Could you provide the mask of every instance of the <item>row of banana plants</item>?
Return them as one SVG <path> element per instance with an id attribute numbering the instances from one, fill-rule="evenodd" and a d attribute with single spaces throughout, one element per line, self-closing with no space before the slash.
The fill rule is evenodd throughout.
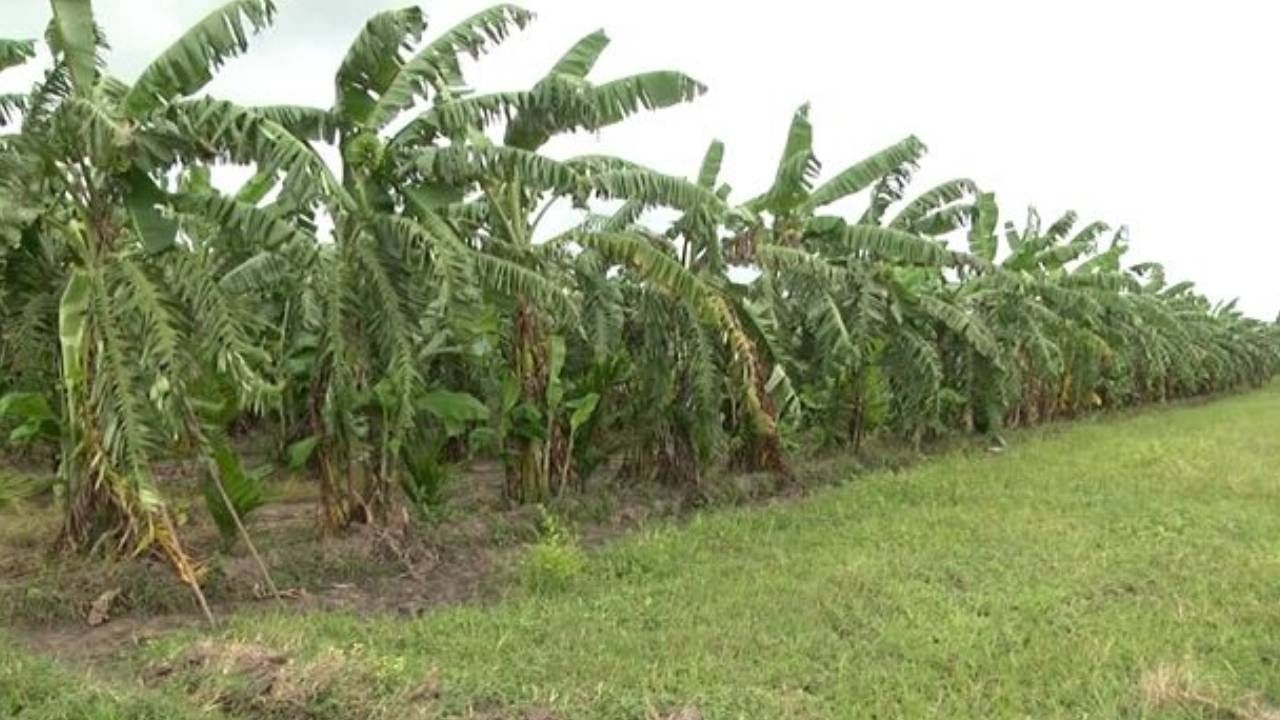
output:
<path id="1" fill-rule="evenodd" d="M 675 177 L 613 155 L 556 157 L 544 150 L 551 140 L 697 99 L 705 87 L 679 71 L 649 71 L 598 81 L 592 72 L 610 40 L 600 31 L 575 42 L 532 88 L 476 92 L 463 72 L 534 19 L 520 6 L 496 5 L 438 33 L 416 6 L 376 14 L 360 29 L 335 72 L 331 107 L 245 106 L 204 95 L 205 85 L 276 18 L 273 0 L 232 0 L 189 29 L 128 84 L 112 74 L 91 0 L 53 0 L 46 44 L 54 61 L 28 92 L 0 96 L 0 413 L 10 450 L 51 456 L 65 518 L 59 542 L 66 549 L 114 556 L 156 552 L 198 590 L 203 566 L 183 540 L 155 466 L 176 460 L 198 464 L 210 513 L 227 534 L 245 533 L 242 517 L 263 501 L 263 478 L 239 458 L 240 436 L 268 438 L 276 459 L 315 480 L 325 529 L 386 521 L 397 507 L 437 504 L 450 467 L 475 456 L 501 460 L 511 502 L 536 503 L 609 477 L 695 484 L 718 467 L 790 475 L 789 456 L 811 447 L 851 447 L 878 433 L 918 443 L 953 433 L 985 433 L 1115 408 L 1259 385 L 1280 369 L 1280 331 L 1167 280 L 1157 263 L 1126 264 L 1127 231 L 1067 214 L 1047 224 L 1032 210 L 1023 222 L 1002 221 L 994 193 L 962 178 L 916 193 L 909 184 L 927 148 L 912 136 L 832 174 L 816 158 L 807 106 L 795 112 L 771 186 L 743 197 L 719 176 L 726 147 L 713 141 L 691 177 Z M 36 41 L 0 41 L 0 71 L 33 59 Z M 227 164 L 247 168 L 250 179 L 234 189 L 213 181 L 212 170 Z"/>

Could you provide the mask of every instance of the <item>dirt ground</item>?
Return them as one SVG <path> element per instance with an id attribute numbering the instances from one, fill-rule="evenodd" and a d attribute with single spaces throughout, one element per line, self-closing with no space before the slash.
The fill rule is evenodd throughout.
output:
<path id="1" fill-rule="evenodd" d="M 509 506 L 502 496 L 502 467 L 494 461 L 474 462 L 455 482 L 437 517 L 425 521 L 404 511 L 390 527 L 376 530 L 361 525 L 334 537 L 317 532 L 317 501 L 312 484 L 289 478 L 274 485 L 274 498 L 247 518 L 248 529 L 281 596 L 275 598 L 243 541 L 225 549 L 203 512 L 194 482 L 182 468 L 167 468 L 167 486 L 183 488 L 175 503 L 184 539 L 208 567 L 205 591 L 216 618 L 286 608 L 292 612 L 331 611 L 412 616 L 442 605 L 500 599 L 523 548 L 540 537 L 540 509 Z M 35 652 L 90 665 L 107 660 L 125 648 L 149 642 L 168 633 L 208 624 L 189 593 L 158 559 L 146 558 L 106 563 L 97 558 L 69 558 L 49 552 L 59 519 L 56 507 L 47 501 L 28 503 L 21 513 L 0 516 L 0 607 L 11 635 Z M 784 499 L 803 492 L 805 478 L 827 474 L 811 467 L 796 484 L 781 487 L 769 477 L 725 476 L 695 488 L 675 488 L 656 483 L 618 483 L 606 472 L 585 492 L 553 502 L 547 510 L 569 524 L 580 543 L 589 548 L 655 520 L 682 516 L 701 506 Z"/>

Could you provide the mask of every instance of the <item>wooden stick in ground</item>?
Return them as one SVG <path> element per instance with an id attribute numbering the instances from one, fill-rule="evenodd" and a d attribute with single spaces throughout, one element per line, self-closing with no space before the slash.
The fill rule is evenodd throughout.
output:
<path id="1" fill-rule="evenodd" d="M 217 627 L 217 623 L 200 585 L 198 574 L 192 564 L 190 559 L 182 548 L 178 540 L 174 525 L 167 509 L 162 511 L 159 519 L 163 527 L 162 538 L 160 544 L 161 549 L 165 554 L 181 581 L 188 585 L 195 596 L 204 616 L 211 627 Z"/>
<path id="2" fill-rule="evenodd" d="M 273 596 L 283 610 L 284 606 L 283 599 L 256 547 L 225 489 L 218 473 L 214 470 L 212 477 L 220 495 L 240 534 L 256 563 L 264 580 Z"/>
<path id="3" fill-rule="evenodd" d="M 205 596 L 198 582 L 190 582 L 189 585 L 196 597 L 199 605 L 206 619 L 210 626 L 216 628 L 217 623 Z"/>

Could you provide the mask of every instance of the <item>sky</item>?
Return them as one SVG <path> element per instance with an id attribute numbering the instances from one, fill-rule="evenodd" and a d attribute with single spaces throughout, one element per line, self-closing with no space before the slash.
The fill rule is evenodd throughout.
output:
<path id="1" fill-rule="evenodd" d="M 1245 313 L 1270 320 L 1280 312 L 1280 230 L 1266 221 L 1280 187 L 1273 172 L 1280 164 L 1280 97 L 1275 93 L 1280 47 L 1271 37 L 1280 23 L 1280 4 L 1248 0 L 1142 2 L 1111 0 L 895 0 L 891 2 L 831 2 L 827 0 L 723 3 L 704 0 L 528 0 L 522 4 L 538 14 L 537 21 L 469 69 L 468 78 L 478 91 L 528 88 L 579 37 L 603 27 L 614 41 L 590 77 L 601 80 L 644 70 L 680 69 L 707 84 L 710 92 L 691 104 L 633 118 L 617 127 L 555 141 L 547 150 L 556 156 L 607 151 L 672 174 L 693 175 L 712 138 L 728 145 L 723 174 L 742 201 L 770 184 L 794 108 L 810 101 L 817 154 L 830 174 L 912 133 L 930 147 L 913 186 L 918 193 L 944 180 L 966 176 L 997 195 L 1003 218 L 1021 223 L 1030 204 L 1049 222 L 1066 210 L 1131 228 L 1131 261 L 1163 261 L 1171 281 L 1189 279 L 1213 299 L 1238 298 Z M 276 25 L 255 39 L 249 54 L 228 64 L 207 91 L 240 103 L 291 103 L 327 106 L 333 101 L 333 72 L 364 20 L 378 10 L 409 4 L 409 0 L 281 0 Z M 128 81 L 189 25 L 221 3 L 217 0 L 94 0 L 97 15 L 114 49 L 108 59 L 112 73 Z M 0 37 L 39 37 L 49 19 L 48 5 L 40 0 L 0 1 Z M 441 0 L 423 5 L 436 32 L 491 4 L 478 0 Z M 29 72 L 0 76 L 0 91 L 23 88 Z"/>

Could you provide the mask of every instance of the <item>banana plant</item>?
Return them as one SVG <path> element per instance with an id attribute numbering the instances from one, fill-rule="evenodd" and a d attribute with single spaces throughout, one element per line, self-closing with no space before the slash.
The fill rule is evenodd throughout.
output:
<path id="1" fill-rule="evenodd" d="M 270 0 L 236 0 L 214 10 L 150 63 L 131 86 L 109 75 L 101 56 L 105 43 L 89 0 L 53 0 L 48 40 L 55 63 L 29 95 L 17 104 L 23 116 L 20 131 L 3 139 L 5 203 L 20 207 L 19 222 L 6 224 L 18 247 L 6 257 L 56 289 L 57 304 L 51 303 L 46 288 L 28 285 L 30 309 L 41 317 L 27 326 L 43 332 L 44 347 L 56 347 L 61 435 L 60 477 L 66 488 L 66 516 L 61 539 L 68 548 L 133 555 L 154 550 L 164 557 L 200 600 L 201 565 L 186 549 L 150 466 L 159 457 L 191 447 L 206 459 L 210 472 L 229 482 L 239 467 L 218 432 L 203 419 L 201 388 L 212 378 L 233 387 L 235 395 L 249 405 L 261 404 L 272 390 L 257 371 L 262 357 L 246 336 L 249 314 L 187 247 L 184 222 L 218 222 L 206 204 L 167 184 L 171 174 L 198 163 L 211 149 L 181 131 L 193 106 L 186 100 L 207 85 L 218 67 L 247 49 L 249 35 L 269 25 L 276 11 Z M 4 45 L 4 65 L 13 61 L 13 45 Z M 30 56 L 30 46 L 19 46 L 17 57 Z M 274 220 L 247 213 L 268 227 Z"/>
<path id="2" fill-rule="evenodd" d="M 780 366 L 804 387 L 795 395 L 799 413 L 830 442 L 860 444 L 862 437 L 888 410 L 904 433 L 918 439 L 938 426 L 944 395 L 940 334 L 949 334 L 986 356 L 995 353 L 989 332 L 938 291 L 945 285 L 943 274 L 982 264 L 979 258 L 949 250 L 941 238 L 965 224 L 971 211 L 961 201 L 977 192 L 973 183 L 963 179 L 939 186 L 909 203 L 892 218 L 886 216 L 892 205 L 901 199 L 912 169 L 926 150 L 919 140 L 910 136 L 818 183 L 822 167 L 813 150 L 813 132 L 807 104 L 794 114 L 772 188 L 743 205 L 731 255 L 739 262 L 750 262 L 765 271 L 756 285 L 761 317 L 773 316 L 759 326 L 788 328 L 790 336 L 774 341 Z M 868 208 L 856 223 L 823 212 L 823 208 L 870 189 Z"/>
<path id="3" fill-rule="evenodd" d="M 654 315 L 636 317 L 638 325 L 653 324 L 660 337 L 644 341 L 645 383 L 660 392 L 650 396 L 644 434 L 631 459 L 632 468 L 649 468 L 645 473 L 695 483 L 726 446 L 735 443 L 729 460 L 743 469 L 790 476 L 778 420 L 779 413 L 772 389 L 786 377 L 770 370 L 768 341 L 746 298 L 728 279 L 720 232 L 733 211 L 726 201 L 732 189 L 718 182 L 725 147 L 716 140 L 707 148 L 694 181 L 668 182 L 680 190 L 681 200 L 666 204 L 681 213 L 663 234 L 654 233 L 639 219 L 649 204 L 637 198 L 626 202 L 609 219 L 582 227 L 576 241 L 623 266 L 644 291 L 641 307 Z M 724 428 L 732 429 L 733 443 L 729 443 Z M 720 408 L 727 402 L 727 416 Z"/>
<path id="4" fill-rule="evenodd" d="M 538 152 L 554 136 L 579 130 L 595 130 L 617 123 L 642 110 L 663 108 L 694 98 L 703 87 L 679 71 L 646 72 L 597 84 L 586 79 L 610 41 L 599 31 L 576 42 L 529 91 L 440 95 L 428 110 L 405 126 L 388 144 L 388 153 L 409 159 L 408 172 L 398 181 L 398 192 L 414 221 L 473 249 L 474 279 L 510 324 L 502 340 L 507 361 L 504 385 L 513 389 L 504 455 L 508 497 L 517 502 L 538 502 L 556 494 L 572 479 L 568 437 L 572 420 L 557 405 L 555 372 L 561 343 L 580 311 L 569 284 L 572 277 L 564 242 L 536 243 L 540 223 L 557 203 L 568 201 L 582 208 L 591 198 L 630 199 L 651 205 L 687 202 L 689 188 L 647 169 L 612 158 L 596 156 L 559 161 Z M 485 133 L 505 124 L 501 138 Z"/>
<path id="5" fill-rule="evenodd" d="M 265 250 L 242 279 L 261 291 L 293 273 L 310 278 L 292 312 L 277 315 L 281 341 L 302 365 L 302 379 L 310 386 L 303 403 L 310 432 L 293 443 L 291 454 L 318 470 L 324 523 L 333 530 L 355 522 L 380 522 L 387 517 L 397 487 L 411 485 L 404 476 L 409 441 L 423 418 L 422 399 L 430 389 L 422 357 L 429 340 L 443 331 L 447 310 L 464 290 L 465 245 L 452 234 L 424 224 L 397 205 L 396 184 L 404 152 L 387 129 L 423 102 L 440 102 L 463 90 L 460 55 L 479 56 L 529 22 L 532 14 L 513 5 L 498 5 L 480 12 L 424 43 L 426 18 L 416 6 L 373 15 L 352 43 L 335 75 L 335 102 L 331 108 L 272 106 L 244 109 L 255 118 L 265 142 L 239 147 L 237 155 L 256 164 L 264 188 L 279 184 L 278 210 L 302 226 L 313 224 L 318 212 L 327 213 L 334 223 L 333 246 L 292 253 Z M 340 171 L 333 174 L 313 145 L 332 142 L 342 155 Z M 425 467 L 420 457 L 411 464 Z"/>

